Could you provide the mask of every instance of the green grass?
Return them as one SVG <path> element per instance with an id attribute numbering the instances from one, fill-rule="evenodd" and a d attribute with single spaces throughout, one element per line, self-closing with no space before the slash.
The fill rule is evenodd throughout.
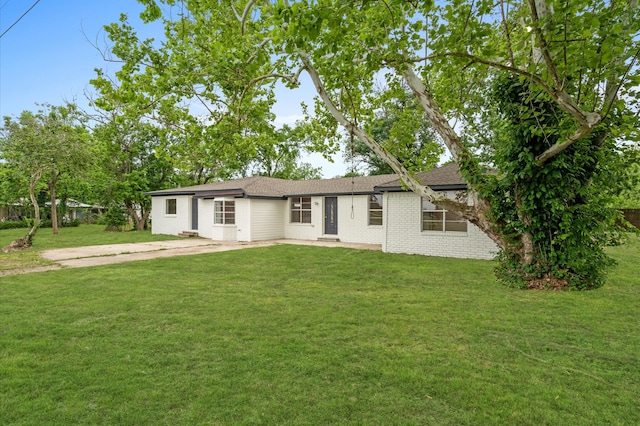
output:
<path id="1" fill-rule="evenodd" d="M 86 245 L 97 245 L 127 243 L 157 241 L 172 239 L 177 237 L 162 235 L 152 235 L 150 231 L 104 232 L 105 225 L 82 225 L 78 227 L 60 228 L 58 235 L 53 235 L 52 230 L 48 228 L 39 229 L 33 241 L 33 247 L 29 250 L 6 253 L 0 252 L 0 271 L 49 265 L 53 263 L 41 258 L 38 253 L 43 250 L 49 249 L 75 247 Z M 28 233 L 29 229 L 11 229 L 7 230 L 0 230 L 0 248 L 5 247 L 17 238 L 22 238 Z"/>
<path id="2" fill-rule="evenodd" d="M 619 261 L 604 289 L 588 292 L 538 292 L 507 289 L 494 282 L 491 262 L 433 258 L 364 251 L 286 245 L 98 267 L 2 277 L 0 283 L 0 424 L 213 425 L 244 424 L 472 425 L 482 424 L 553 425 L 640 425 L 639 315 L 640 293 L 637 264 L 640 260 L 640 245 L 637 240 L 611 251 Z"/>

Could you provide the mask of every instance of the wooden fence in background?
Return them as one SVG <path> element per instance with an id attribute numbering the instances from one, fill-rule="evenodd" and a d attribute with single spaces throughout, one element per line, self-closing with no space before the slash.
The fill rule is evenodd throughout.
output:
<path id="1" fill-rule="evenodd" d="M 636 227 L 640 229 L 640 209 L 622 209 L 622 211 L 626 220 Z"/>

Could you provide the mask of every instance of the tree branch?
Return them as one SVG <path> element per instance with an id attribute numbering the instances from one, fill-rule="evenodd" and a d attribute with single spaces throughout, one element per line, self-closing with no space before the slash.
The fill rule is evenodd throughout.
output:
<path id="1" fill-rule="evenodd" d="M 246 21 L 252 7 L 255 4 L 256 0 L 250 0 L 245 7 L 245 8 L 241 17 L 233 5 L 233 3 L 230 4 L 233 12 L 235 16 L 239 21 L 241 24 L 241 34 L 244 35 L 245 33 L 246 25 Z"/>
<path id="2" fill-rule="evenodd" d="M 626 77 L 633 67 L 640 53 L 640 50 L 637 50 L 625 72 L 616 83 L 610 80 L 607 81 L 605 91 L 605 95 L 603 100 L 602 115 L 607 116 L 610 110 Z M 633 11 L 637 10 L 639 1 L 637 0 L 631 0 L 626 12 L 621 20 L 626 28 L 629 25 Z M 616 58 L 615 62 L 620 62 L 620 60 Z"/>
<path id="3" fill-rule="evenodd" d="M 317 71 L 311 62 L 311 60 L 306 52 L 298 50 L 297 53 L 304 65 L 304 68 L 311 78 L 318 94 L 333 117 L 350 133 L 357 137 L 386 162 L 390 165 L 392 169 L 396 172 L 407 187 L 420 196 L 447 209 L 459 214 L 467 218 L 474 218 L 472 209 L 466 203 L 462 203 L 452 200 L 428 187 L 423 185 L 411 175 L 405 167 L 386 149 L 378 143 L 358 126 L 350 122 L 336 106 L 329 96 L 325 89 Z"/>
<path id="4" fill-rule="evenodd" d="M 640 48 L 635 54 L 629 64 L 623 75 L 618 79 L 617 84 L 613 84 L 612 80 L 608 80 L 605 90 L 605 94 L 601 115 L 605 118 L 609 113 L 611 108 L 623 84 L 626 77 L 630 73 L 634 66 L 640 54 Z"/>
<path id="5" fill-rule="evenodd" d="M 512 47 L 510 32 L 504 8 L 504 0 L 500 0 L 500 7 L 505 34 L 511 64 L 514 68 L 516 66 L 513 52 Z"/>
<path id="6" fill-rule="evenodd" d="M 430 57 L 441 56 L 451 56 L 470 59 L 472 61 L 521 75 L 529 79 L 538 85 L 556 101 L 560 108 L 572 116 L 579 122 L 581 126 L 596 127 L 602 120 L 602 116 L 596 112 L 584 112 L 564 90 L 558 90 L 548 85 L 546 82 L 536 75 L 518 68 L 493 61 L 480 58 L 474 55 L 462 52 L 448 52 L 448 53 L 437 55 L 433 55 Z"/>
<path id="7" fill-rule="evenodd" d="M 259 45 L 254 48 L 254 53 L 247 59 L 246 63 L 248 64 L 252 62 L 256 57 L 262 48 L 273 39 L 269 38 L 265 38 Z"/>
<path id="8" fill-rule="evenodd" d="M 414 93 L 427 117 L 438 133 L 442 138 L 445 144 L 455 160 L 458 161 L 463 154 L 466 154 L 466 149 L 463 145 L 461 140 L 442 113 L 436 103 L 427 91 L 422 81 L 416 74 L 411 66 L 407 65 L 403 72 L 403 76 L 405 80 Z"/>
<path id="9" fill-rule="evenodd" d="M 540 166 L 544 165 L 548 160 L 566 149 L 574 143 L 590 134 L 593 129 L 592 127 L 582 125 L 571 136 L 567 137 L 564 141 L 555 144 L 549 148 L 544 152 L 536 157 L 536 160 Z"/>
<path id="10" fill-rule="evenodd" d="M 238 13 L 233 3 L 234 2 L 230 2 L 230 6 L 236 18 L 239 22 L 242 22 L 242 18 Z"/>
<path id="11" fill-rule="evenodd" d="M 561 90 L 562 86 L 562 83 L 557 70 L 548 50 L 548 44 L 540 27 L 539 22 L 540 18 L 544 18 L 544 15 L 548 15 L 548 11 L 544 2 L 546 0 L 528 0 L 530 10 L 535 34 L 546 66 L 553 80 L 555 87 Z M 539 8 L 537 3 L 541 3 Z"/>

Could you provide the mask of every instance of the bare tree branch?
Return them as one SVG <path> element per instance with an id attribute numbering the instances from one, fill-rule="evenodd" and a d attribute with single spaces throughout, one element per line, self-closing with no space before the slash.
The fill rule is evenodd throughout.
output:
<path id="1" fill-rule="evenodd" d="M 241 17 L 237 11 L 233 3 L 234 2 L 230 2 L 230 6 L 236 18 L 237 18 L 239 22 L 242 22 L 242 18 Z"/>
<path id="2" fill-rule="evenodd" d="M 236 16 L 239 20 L 241 24 L 241 32 L 243 35 L 245 34 L 246 24 L 247 19 L 251 10 L 251 9 L 255 3 L 255 0 L 250 0 L 245 7 L 245 8 L 241 17 L 238 14 L 235 8 L 232 6 L 233 11 Z"/>

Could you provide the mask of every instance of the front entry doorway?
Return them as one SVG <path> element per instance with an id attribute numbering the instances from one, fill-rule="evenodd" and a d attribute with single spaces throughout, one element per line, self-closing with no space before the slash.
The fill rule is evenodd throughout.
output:
<path id="1" fill-rule="evenodd" d="M 324 233 L 330 235 L 337 235 L 338 231 L 338 226 L 337 203 L 337 197 L 325 197 L 325 216 Z"/>
<path id="2" fill-rule="evenodd" d="M 194 197 L 192 197 L 191 202 L 191 230 L 198 230 L 198 199 Z"/>

